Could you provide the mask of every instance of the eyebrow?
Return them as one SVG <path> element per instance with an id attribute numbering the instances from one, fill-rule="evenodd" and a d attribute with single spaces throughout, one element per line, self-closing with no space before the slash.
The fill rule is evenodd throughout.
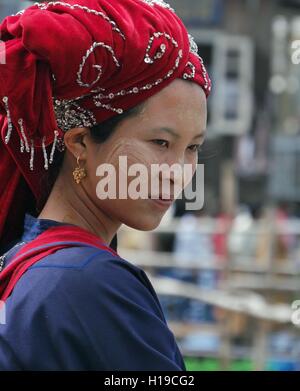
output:
<path id="1" fill-rule="evenodd" d="M 158 128 L 154 128 L 150 130 L 153 131 L 163 131 L 168 133 L 173 136 L 173 137 L 178 139 L 178 138 L 182 137 L 173 129 L 168 127 L 160 127 Z M 198 138 L 202 138 L 205 137 L 206 131 L 205 129 L 204 131 L 203 131 L 194 137 L 194 139 Z"/>

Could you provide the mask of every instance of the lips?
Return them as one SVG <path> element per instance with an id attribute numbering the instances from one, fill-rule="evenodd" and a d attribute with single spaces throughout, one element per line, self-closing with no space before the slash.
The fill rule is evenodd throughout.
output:
<path id="1" fill-rule="evenodd" d="M 149 199 L 156 200 L 156 201 L 159 200 L 163 201 L 172 202 L 174 201 L 174 197 L 173 195 L 169 196 L 171 195 L 159 195 L 159 198 L 155 198 L 153 197 L 152 199 L 151 195 L 149 195 Z"/>
<path id="2" fill-rule="evenodd" d="M 167 209 L 171 206 L 174 201 L 174 198 L 170 198 L 170 196 L 168 196 L 167 200 L 164 196 L 160 195 L 159 198 L 151 198 L 151 196 L 149 196 L 149 199 L 158 207 L 163 209 Z"/>

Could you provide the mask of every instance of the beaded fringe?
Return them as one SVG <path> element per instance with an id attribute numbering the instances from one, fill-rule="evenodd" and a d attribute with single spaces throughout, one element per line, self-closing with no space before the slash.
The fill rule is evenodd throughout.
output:
<path id="1" fill-rule="evenodd" d="M 34 169 L 34 163 L 35 149 L 34 140 L 30 138 L 30 144 L 26 136 L 24 128 L 24 122 L 21 117 L 18 121 L 19 126 L 21 135 L 20 140 L 20 151 L 22 154 L 26 150 L 27 153 L 30 153 L 30 158 L 29 162 L 30 170 L 33 171 Z M 54 139 L 50 153 L 49 159 L 47 152 L 45 142 L 45 137 L 43 137 L 42 145 L 42 149 L 44 160 L 44 169 L 48 171 L 49 165 L 53 163 L 54 154 L 56 149 L 61 152 L 65 149 L 64 143 L 62 139 L 58 138 L 59 133 L 58 130 L 54 130 Z M 7 116 L 8 124 L 8 128 L 7 133 L 5 137 L 5 143 L 8 144 L 10 140 L 13 129 L 13 126 L 10 113 L 9 106 L 9 102 L 8 97 L 4 96 L 2 100 L 4 103 Z"/>

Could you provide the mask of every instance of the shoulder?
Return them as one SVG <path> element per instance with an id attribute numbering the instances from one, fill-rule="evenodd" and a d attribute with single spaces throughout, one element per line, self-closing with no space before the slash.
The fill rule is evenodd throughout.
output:
<path id="1" fill-rule="evenodd" d="M 63 303 L 64 299 L 76 301 L 99 301 L 95 298 L 100 298 L 98 305 L 108 305 L 109 301 L 114 300 L 118 297 L 123 297 L 127 300 L 133 300 L 144 306 L 149 307 L 156 311 L 158 315 L 164 319 L 163 312 L 159 301 L 152 285 L 145 272 L 140 268 L 128 261 L 108 251 L 89 246 L 90 247 L 71 247 L 60 250 L 53 254 L 47 256 L 37 263 L 29 268 L 27 272 L 23 275 L 17 284 L 11 296 L 16 300 L 20 297 L 23 302 L 25 298 L 35 297 L 37 305 L 39 300 L 44 303 L 49 303 L 49 298 L 58 298 L 61 306 Z"/>
<path id="2" fill-rule="evenodd" d="M 129 307 L 139 306 L 154 313 L 165 321 L 164 315 L 159 300 L 153 287 L 146 273 L 140 268 L 129 261 L 119 256 L 115 256 L 107 251 L 99 251 L 96 249 L 89 252 L 88 257 L 83 257 L 77 268 L 65 269 L 60 279 L 58 290 L 54 293 L 56 296 L 61 288 L 65 294 L 69 294 L 73 299 L 93 302 L 98 308 L 103 307 L 120 307 L 119 310 L 124 310 L 126 306 Z"/>
<path id="3" fill-rule="evenodd" d="M 18 351 L 21 358 L 25 355 L 29 345 L 32 352 L 31 368 L 85 368 L 112 370 L 179 370 L 184 367 L 173 334 L 168 327 L 156 294 L 147 276 L 144 271 L 122 258 L 115 256 L 108 251 L 101 252 L 94 248 L 87 251 L 71 249 L 64 251 L 58 251 L 55 258 L 46 260 L 27 271 L 21 279 L 7 302 L 7 319 L 10 324 L 22 325 L 22 334 L 20 328 L 7 328 L 7 337 Z M 47 365 L 38 359 L 46 350 L 48 357 Z M 34 342 L 37 335 L 41 337 L 39 343 Z M 55 347 L 52 341 L 56 341 Z M 24 336 L 26 341 L 24 346 Z"/>
<path id="4" fill-rule="evenodd" d="M 65 283 L 78 284 L 83 285 L 84 280 L 97 284 L 107 281 L 118 283 L 133 280 L 149 287 L 150 281 L 143 270 L 129 261 L 118 255 L 116 255 L 105 249 L 100 249 L 89 246 L 87 247 L 71 247 L 60 250 L 53 254 L 47 256 L 29 268 L 27 273 L 40 275 L 41 279 L 43 274 L 49 278 L 57 276 Z"/>

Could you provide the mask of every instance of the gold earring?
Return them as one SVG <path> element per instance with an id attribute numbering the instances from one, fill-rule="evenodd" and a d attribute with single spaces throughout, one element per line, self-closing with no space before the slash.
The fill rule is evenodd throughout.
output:
<path id="1" fill-rule="evenodd" d="M 87 175 L 86 171 L 84 167 L 80 167 L 79 162 L 80 156 L 77 157 L 77 162 L 78 168 L 77 166 L 73 172 L 73 175 L 74 179 L 77 184 L 80 184 L 81 180 L 87 176 Z"/>

